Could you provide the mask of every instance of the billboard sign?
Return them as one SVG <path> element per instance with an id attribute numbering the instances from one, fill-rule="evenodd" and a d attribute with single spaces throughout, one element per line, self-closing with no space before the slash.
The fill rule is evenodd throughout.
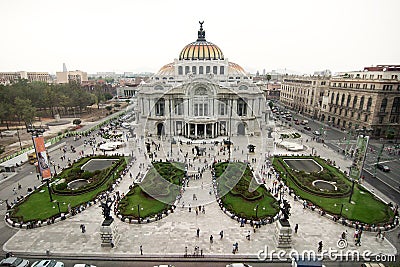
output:
<path id="1" fill-rule="evenodd" d="M 37 157 L 39 170 L 42 179 L 50 179 L 51 177 L 51 172 L 49 163 L 47 155 L 43 136 L 38 136 L 40 137 L 33 137 L 33 141 Z"/>
<path id="2" fill-rule="evenodd" d="M 364 163 L 368 145 L 369 137 L 370 136 L 365 136 L 362 135 L 358 136 L 357 141 L 354 159 L 353 163 L 350 170 L 350 178 L 357 180 L 360 178 Z"/>

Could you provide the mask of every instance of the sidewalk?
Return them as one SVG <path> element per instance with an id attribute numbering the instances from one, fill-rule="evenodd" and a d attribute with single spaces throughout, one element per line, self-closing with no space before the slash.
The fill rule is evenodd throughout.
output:
<path id="1" fill-rule="evenodd" d="M 71 255 L 94 257 L 141 257 L 139 246 L 143 247 L 143 257 L 183 257 L 186 246 L 189 255 L 193 253 L 197 245 L 206 257 L 252 258 L 256 259 L 259 251 L 268 247 L 268 251 L 277 250 L 276 233 L 275 223 L 260 227 L 255 234 L 249 224 L 242 227 L 223 212 L 215 201 L 215 196 L 209 194 L 211 182 L 211 175 L 208 169 L 200 180 L 191 180 L 188 187 L 175 211 L 161 220 L 147 224 L 130 224 L 122 222 L 116 218 L 114 222 L 117 226 L 121 235 L 120 241 L 113 249 L 100 247 L 100 225 L 103 219 L 101 208 L 97 206 L 90 207 L 83 212 L 58 223 L 30 230 L 20 230 L 2 247 L 6 251 L 35 255 L 46 255 L 47 250 L 52 255 L 62 256 Z M 356 250 L 361 253 L 367 251 L 392 255 L 397 253 L 396 248 L 386 240 L 377 239 L 374 233 L 364 232 L 362 238 L 362 247 L 356 247 L 352 241 L 352 236 L 354 229 L 343 226 L 302 207 L 302 203 L 293 201 L 292 197 L 288 197 L 292 207 L 290 221 L 293 229 L 295 224 L 299 223 L 299 230 L 297 234 L 293 234 L 293 249 L 300 252 L 306 250 L 317 250 L 318 242 L 323 241 L 325 249 L 338 249 L 336 244 L 342 232 L 347 230 L 349 234 L 349 245 L 344 251 Z M 242 137 L 231 137 L 234 145 L 231 158 L 243 160 L 256 158 L 258 162 L 253 164 L 254 170 L 258 170 L 264 162 L 265 147 L 260 138 Z M 298 154 L 310 154 L 313 147 L 321 157 L 335 160 L 340 169 L 345 170 L 352 163 L 342 157 L 338 157 L 338 153 L 325 148 L 322 144 L 309 141 L 307 150 Z M 142 153 L 138 153 L 138 146 L 134 143 L 130 148 L 134 149 L 137 160 L 131 169 L 134 178 L 139 171 L 139 163 L 147 162 L 143 157 L 144 146 L 139 141 Z M 218 159 L 226 159 L 228 155 L 218 151 L 221 146 L 213 146 L 208 139 L 208 145 L 199 145 L 207 148 L 207 154 Z M 181 158 L 187 152 L 191 155 L 191 146 L 185 146 L 180 147 L 178 142 L 173 148 L 173 156 Z M 132 181 L 128 173 L 116 189 L 123 193 L 127 192 Z M 256 154 L 242 153 L 248 143 L 256 145 Z M 200 212 L 196 215 L 194 208 L 199 205 L 205 205 L 205 214 Z M 239 245 L 239 251 L 236 255 L 232 255 L 232 245 L 236 241 Z M 191 173 L 199 166 L 205 165 L 202 159 L 201 163 L 195 162 L 194 168 L 188 169 Z M 275 154 L 294 154 L 278 148 Z M 169 150 L 170 144 L 165 140 L 164 149 L 166 154 Z M 81 233 L 80 228 L 81 223 L 86 225 L 86 233 Z M 245 235 L 251 230 L 251 240 L 246 240 Z M 219 231 L 224 230 L 224 237 L 220 240 Z M 199 227 L 201 236 L 196 238 L 196 231 Z M 210 243 L 210 235 L 214 236 L 214 243 Z M 189 202 L 193 211 L 187 211 Z M 193 200 L 193 194 L 197 195 L 197 200 Z M 183 149 L 182 154 L 178 149 Z M 272 184 L 272 179 L 267 181 Z M 185 207 L 181 207 L 184 201 Z"/>

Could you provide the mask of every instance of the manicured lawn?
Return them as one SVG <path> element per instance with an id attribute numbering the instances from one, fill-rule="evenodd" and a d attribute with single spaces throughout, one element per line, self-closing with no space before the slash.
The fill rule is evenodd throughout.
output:
<path id="1" fill-rule="evenodd" d="M 54 216 L 59 215 L 58 207 L 56 203 L 50 202 L 49 194 L 47 187 L 43 187 L 40 189 L 33 193 L 23 202 L 14 208 L 14 209 L 11 213 L 11 217 L 19 221 L 27 222 L 30 221 L 44 221 Z M 60 202 L 60 209 L 61 213 L 68 213 L 68 203 L 73 208 L 79 206 L 92 200 L 101 193 L 107 190 L 118 176 L 118 172 L 123 170 L 127 164 L 119 166 L 114 179 L 112 174 L 104 184 L 88 192 L 77 195 L 58 195 L 54 193 L 52 194 L 53 200 Z"/>
<path id="2" fill-rule="evenodd" d="M 251 184 L 252 178 L 252 173 L 248 166 L 244 163 L 239 162 L 229 163 L 218 163 L 214 165 L 218 186 L 218 190 L 221 200 L 226 208 L 233 213 L 241 217 L 249 219 L 260 219 L 275 216 L 279 210 L 278 203 L 268 191 L 264 187 L 253 184 Z"/>
<path id="3" fill-rule="evenodd" d="M 314 193 L 312 194 L 304 190 L 295 184 L 290 177 L 296 175 L 296 173 L 286 168 L 288 168 L 286 164 L 282 165 L 278 160 L 278 157 L 274 157 L 273 165 L 281 174 L 289 172 L 291 173 L 286 177 L 283 176 L 286 184 L 299 196 L 303 199 L 305 199 L 320 207 L 328 213 L 339 215 L 343 203 L 342 216 L 350 220 L 371 224 L 385 223 L 390 221 L 394 218 L 394 214 L 390 207 L 378 199 L 372 194 L 359 185 L 355 184 L 352 200 L 354 204 L 349 203 L 349 196 L 341 197 L 330 197 L 322 192 L 318 195 Z M 327 166 L 321 159 L 315 158 L 324 168 L 335 169 L 333 166 Z M 351 184 L 351 182 L 345 178 L 343 174 L 340 174 L 347 184 Z"/>
<path id="4" fill-rule="evenodd" d="M 150 217 L 165 211 L 173 204 L 180 190 L 180 184 L 184 176 L 183 164 L 174 162 L 153 162 L 153 166 L 146 175 L 141 184 L 135 186 L 130 191 L 120 202 L 118 207 L 121 214 L 124 216 L 138 219 L 139 216 L 138 211 L 138 204 L 140 211 L 140 217 L 143 218 Z"/>

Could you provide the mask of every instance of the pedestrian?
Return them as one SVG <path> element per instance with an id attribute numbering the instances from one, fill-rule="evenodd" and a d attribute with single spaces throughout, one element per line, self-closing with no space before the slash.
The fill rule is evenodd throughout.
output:
<path id="1" fill-rule="evenodd" d="M 251 234 L 250 230 L 249 230 L 246 236 L 246 239 L 250 241 L 250 238 Z"/>
<path id="2" fill-rule="evenodd" d="M 321 240 L 318 244 L 318 252 L 322 252 L 323 244 L 323 243 Z"/>
<path id="3" fill-rule="evenodd" d="M 200 229 L 198 228 L 196 232 L 197 237 L 199 237 Z"/>
<path id="4" fill-rule="evenodd" d="M 142 256 L 143 254 L 143 252 L 142 245 L 140 245 L 140 252 Z"/>
<path id="5" fill-rule="evenodd" d="M 221 230 L 220 233 L 220 237 L 222 240 L 223 236 L 223 230 Z"/>
<path id="6" fill-rule="evenodd" d="M 86 232 L 86 228 L 84 224 L 82 224 L 82 233 L 85 233 Z"/>
<path id="7" fill-rule="evenodd" d="M 210 243 L 213 243 L 213 235 L 210 235 Z"/>
<path id="8" fill-rule="evenodd" d="M 188 206 L 189 212 L 191 212 L 191 206 L 189 202 L 189 208 Z"/>
<path id="9" fill-rule="evenodd" d="M 386 233 L 384 231 L 382 234 L 381 240 L 383 241 L 385 238 Z"/>
<path id="10" fill-rule="evenodd" d="M 298 224 L 296 224 L 294 229 L 296 234 L 297 234 L 298 230 Z"/>

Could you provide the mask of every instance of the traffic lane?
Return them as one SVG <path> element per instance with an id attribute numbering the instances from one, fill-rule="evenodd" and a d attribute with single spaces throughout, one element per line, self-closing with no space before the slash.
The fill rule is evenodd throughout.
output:
<path id="1" fill-rule="evenodd" d="M 389 166 L 390 170 L 391 171 L 385 172 L 377 168 L 376 162 L 375 159 L 367 158 L 365 164 L 364 163 L 364 168 L 374 176 L 376 175 L 379 179 L 393 187 L 395 190 L 399 190 L 400 186 L 399 174 L 398 174 L 396 170 L 400 169 L 400 165 L 398 161 L 389 162 L 385 162 L 384 164 Z"/>
<path id="2" fill-rule="evenodd" d="M 373 177 L 372 174 L 364 169 L 362 173 L 365 177 L 365 181 L 368 183 L 377 190 L 381 192 L 384 195 L 396 203 L 400 203 L 400 194 L 398 190 L 394 190 L 393 187 L 389 186 L 384 182 L 381 179 Z"/>

